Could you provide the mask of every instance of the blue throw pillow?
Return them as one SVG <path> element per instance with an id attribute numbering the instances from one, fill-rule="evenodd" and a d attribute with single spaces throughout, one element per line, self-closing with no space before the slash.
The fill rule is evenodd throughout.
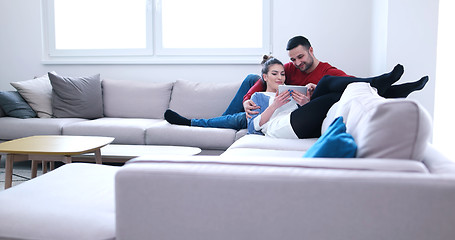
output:
<path id="1" fill-rule="evenodd" d="M 354 140 L 351 134 L 346 133 L 346 127 L 343 121 L 343 117 L 340 116 L 333 121 L 326 131 L 316 142 L 304 155 L 303 157 L 310 158 L 317 158 L 315 157 L 324 158 L 355 158 L 357 149 L 357 145 Z"/>
<path id="2" fill-rule="evenodd" d="M 14 91 L 4 91 L 0 92 L 0 106 L 4 112 L 6 116 L 14 117 L 19 118 L 33 118 L 37 116 L 35 112 L 33 110 L 22 97 L 18 92 Z"/>

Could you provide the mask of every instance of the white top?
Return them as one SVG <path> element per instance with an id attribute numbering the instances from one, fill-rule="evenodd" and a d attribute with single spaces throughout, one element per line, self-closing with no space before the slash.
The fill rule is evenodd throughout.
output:
<path id="1" fill-rule="evenodd" d="M 269 121 L 261 126 L 260 127 L 259 123 L 261 119 L 261 115 L 273 102 L 276 94 L 271 92 L 257 92 L 253 94 L 251 99 L 260 107 L 258 115 L 252 115 L 252 118 L 248 120 L 248 127 L 249 133 L 263 134 L 267 136 L 275 138 L 279 138 L 298 139 L 290 124 L 290 114 L 299 107 L 295 102 L 290 101 L 274 111 Z"/>

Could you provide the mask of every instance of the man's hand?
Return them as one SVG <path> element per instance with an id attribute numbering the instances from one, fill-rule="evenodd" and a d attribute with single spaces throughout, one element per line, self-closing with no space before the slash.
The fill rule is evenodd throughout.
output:
<path id="1" fill-rule="evenodd" d="M 309 99 L 312 95 L 316 87 L 316 84 L 312 83 L 309 83 L 306 85 L 307 89 L 308 93 L 307 91 L 307 97 L 309 97 Z"/>
<path id="2" fill-rule="evenodd" d="M 255 109 L 259 109 L 260 107 L 255 104 L 252 100 L 247 100 L 243 102 L 243 106 L 246 113 L 246 117 L 249 118 L 251 118 L 251 115 L 260 113 L 258 111 L 254 111 Z"/>

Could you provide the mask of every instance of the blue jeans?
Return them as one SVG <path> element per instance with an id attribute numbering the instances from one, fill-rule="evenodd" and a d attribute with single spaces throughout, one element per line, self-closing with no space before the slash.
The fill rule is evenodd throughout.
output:
<path id="1" fill-rule="evenodd" d="M 233 114 L 207 119 L 191 119 L 191 126 L 206 127 L 222 128 L 226 128 L 238 130 L 247 128 L 247 123 L 246 114 L 245 112 L 242 112 Z"/>
<path id="2" fill-rule="evenodd" d="M 247 127 L 247 123 L 246 114 L 243 107 L 243 98 L 249 90 L 256 82 L 260 77 L 260 76 L 253 74 L 249 74 L 243 81 L 239 89 L 226 110 L 222 115 L 223 116 L 207 119 L 191 119 L 191 126 L 205 127 L 224 128 L 237 129 L 235 130 L 246 129 Z"/>
<path id="3" fill-rule="evenodd" d="M 259 78 L 260 80 L 260 76 L 255 74 L 249 74 L 243 81 L 236 94 L 225 111 L 222 115 L 223 116 L 237 113 L 244 112 L 243 103 L 243 98 L 252 86 L 256 83 Z"/>

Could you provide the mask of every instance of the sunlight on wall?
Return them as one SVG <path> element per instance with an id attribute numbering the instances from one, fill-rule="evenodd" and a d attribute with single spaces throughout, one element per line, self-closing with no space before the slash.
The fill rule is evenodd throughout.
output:
<path id="1" fill-rule="evenodd" d="M 438 41 L 437 64 L 435 98 L 434 129 L 433 141 L 434 145 L 450 158 L 455 161 L 455 150 L 454 139 L 455 133 L 454 108 L 455 82 L 455 77 L 453 73 L 453 66 L 455 62 L 453 58 L 455 54 L 455 47 L 453 43 L 455 42 L 455 33 L 452 25 L 455 21 L 455 16 L 453 13 L 455 10 L 455 1 L 451 0 L 439 0 L 439 24 Z"/>

